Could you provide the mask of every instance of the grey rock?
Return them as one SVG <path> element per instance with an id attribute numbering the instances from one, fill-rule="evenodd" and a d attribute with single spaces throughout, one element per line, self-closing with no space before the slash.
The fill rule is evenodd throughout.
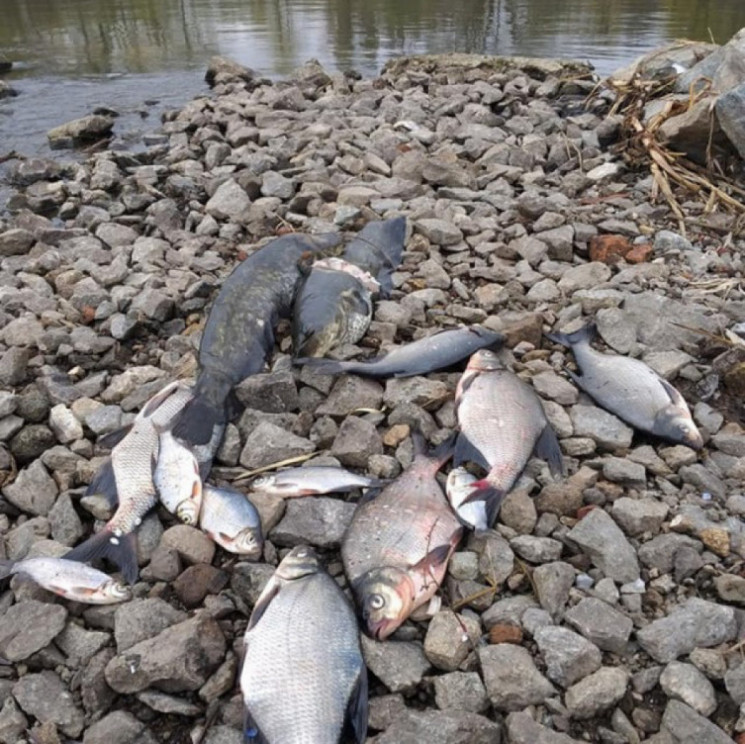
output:
<path id="1" fill-rule="evenodd" d="M 67 617 L 67 611 L 64 607 L 28 599 L 11 606 L 3 616 L 2 628 L 0 628 L 0 655 L 11 661 L 22 661 L 48 645 L 64 629 Z"/>
<path id="2" fill-rule="evenodd" d="M 206 213 L 217 219 L 240 223 L 245 217 L 250 207 L 251 201 L 245 190 L 234 179 L 229 179 L 222 184 L 218 188 L 205 206 Z"/>
<path id="3" fill-rule="evenodd" d="M 267 374 L 258 374 L 250 376 L 240 383 L 235 389 L 236 396 L 241 403 L 253 409 L 273 413 L 280 413 L 298 410 L 298 395 L 294 377 L 290 371 L 278 371 Z"/>
<path id="4" fill-rule="evenodd" d="M 645 532 L 658 533 L 668 513 L 669 509 L 665 503 L 649 498 L 635 499 L 624 496 L 614 501 L 611 513 L 613 518 L 627 534 L 634 536 Z"/>
<path id="5" fill-rule="evenodd" d="M 118 653 L 122 653 L 134 645 L 157 635 L 167 628 L 185 620 L 187 616 L 184 612 L 176 609 L 160 598 L 149 598 L 147 599 L 134 599 L 117 607 L 114 617 L 114 634 Z"/>
<path id="6" fill-rule="evenodd" d="M 360 468 L 365 468 L 370 456 L 383 453 L 383 444 L 374 424 L 367 420 L 354 416 L 348 416 L 341 425 L 331 448 L 331 454 L 339 460 L 345 466 Z"/>
<path id="7" fill-rule="evenodd" d="M 660 535 L 645 543 L 640 548 L 638 554 L 639 559 L 644 566 L 657 569 L 662 573 L 670 573 L 673 569 L 675 555 L 681 548 L 686 547 L 702 551 L 701 543 L 688 536 L 674 533 Z"/>
<path id="8" fill-rule="evenodd" d="M 404 403 L 412 403 L 427 409 L 438 408 L 450 395 L 450 391 L 447 385 L 443 381 L 429 379 L 425 377 L 416 376 L 408 378 L 395 378 L 387 380 L 383 401 L 389 408 L 393 408 Z"/>
<path id="9" fill-rule="evenodd" d="M 379 409 L 383 399 L 383 388 L 377 381 L 349 375 L 343 375 L 337 379 L 328 395 L 316 409 L 316 415 L 340 416 L 346 416 L 362 408 Z"/>
<path id="10" fill-rule="evenodd" d="M 0 257 L 4 257 L 22 255 L 27 253 L 36 241 L 33 234 L 27 230 L 18 228 L 6 230 L 0 234 Z"/>
<path id="11" fill-rule="evenodd" d="M 724 601 L 742 605 L 745 604 L 745 578 L 736 575 L 728 574 L 722 574 L 714 578 L 715 587 L 720 598 Z"/>
<path id="12" fill-rule="evenodd" d="M 58 491 L 55 481 L 48 473 L 41 461 L 37 460 L 26 468 L 20 471 L 15 481 L 2 489 L 3 495 L 12 503 L 25 512 L 36 515 L 43 516 L 47 515 L 54 504 Z"/>
<path id="13" fill-rule="evenodd" d="M 537 566 L 533 573 L 533 580 L 536 587 L 536 591 L 541 607 L 547 611 L 555 618 L 561 617 L 569 597 L 570 592 L 575 580 L 575 569 L 569 564 L 559 561 Z"/>
<path id="14" fill-rule="evenodd" d="M 8 416 L 14 413 L 18 404 L 18 397 L 15 393 L 8 391 L 0 391 L 0 418 Z"/>
<path id="15" fill-rule="evenodd" d="M 424 642 L 424 652 L 428 659 L 435 668 L 447 671 L 453 671 L 459 668 L 479 639 L 480 633 L 480 624 L 472 618 L 467 616 L 459 616 L 451 610 L 447 609 L 439 612 L 432 618 L 428 626 Z"/>
<path id="16" fill-rule="evenodd" d="M 487 531 L 480 534 L 473 534 L 469 537 L 467 548 L 478 553 L 479 557 L 479 570 L 482 576 L 495 584 L 499 584 L 506 580 L 512 573 L 514 566 L 514 555 L 507 541 L 500 535 L 493 531 Z"/>
<path id="17" fill-rule="evenodd" d="M 407 709 L 396 717 L 386 731 L 375 738 L 375 744 L 399 744 L 403 742 L 426 742 L 430 744 L 494 744 L 501 739 L 501 725 L 475 713 L 465 713 L 450 711 L 439 711 Z"/>
<path id="18" fill-rule="evenodd" d="M 658 662 L 668 663 L 698 647 L 711 647 L 733 639 L 737 632 L 737 623 L 734 609 L 693 597 L 682 604 L 675 607 L 668 616 L 654 621 L 637 632 L 637 639 L 642 648 Z"/>
<path id="19" fill-rule="evenodd" d="M 646 470 L 644 465 L 625 458 L 615 457 L 609 457 L 604 460 L 602 472 L 606 480 L 621 483 L 630 487 L 641 488 L 646 488 Z"/>
<path id="20" fill-rule="evenodd" d="M 49 425 L 59 442 L 66 444 L 83 437 L 83 429 L 82 425 L 68 407 L 63 404 L 58 404 L 51 409 L 50 414 Z"/>
<path id="21" fill-rule="evenodd" d="M 115 431 L 121 427 L 122 415 L 122 411 L 120 407 L 115 405 L 106 405 L 91 410 L 84 418 L 84 422 L 89 429 L 95 434 L 100 436 Z"/>
<path id="22" fill-rule="evenodd" d="M 0 714 L 0 741 L 3 744 L 15 744 L 23 740 L 22 734 L 27 730 L 28 725 L 28 721 L 20 710 L 12 697 L 7 697 L 4 702 Z"/>
<path id="23" fill-rule="evenodd" d="M 264 197 L 277 197 L 284 200 L 289 200 L 294 196 L 295 190 L 295 185 L 293 180 L 285 177 L 274 171 L 267 171 L 262 176 L 262 181 L 261 192 Z"/>
<path id="24" fill-rule="evenodd" d="M 577 402 L 578 394 L 578 390 L 568 381 L 551 370 L 547 370 L 534 376 L 531 381 L 536 391 L 542 396 L 553 400 L 562 405 L 573 405 Z"/>
<path id="25" fill-rule="evenodd" d="M 397 641 L 377 642 L 361 634 L 361 645 L 364 658 L 368 668 L 391 692 L 408 692 L 415 689 L 430 670 L 431 666 L 420 644 L 413 642 Z"/>
<path id="26" fill-rule="evenodd" d="M 745 704 L 745 663 L 730 669 L 725 673 L 724 680 L 727 691 L 734 701 L 739 705 Z M 695 705 L 689 700 L 683 700 L 703 715 L 710 715 L 699 708 L 701 707 Z"/>
<path id="27" fill-rule="evenodd" d="M 611 271 L 610 267 L 603 263 L 597 262 L 592 262 L 575 266 L 567 270 L 562 276 L 558 283 L 558 286 L 567 296 L 578 290 L 596 288 L 601 284 L 609 280 L 611 275 Z"/>
<path id="28" fill-rule="evenodd" d="M 13 386 L 22 383 L 26 377 L 28 360 L 31 358 L 31 352 L 28 348 L 12 347 L 4 352 L 0 358 L 0 384 L 7 386 Z"/>
<path id="29" fill-rule="evenodd" d="M 603 509 L 593 509 L 576 524 L 566 536 L 578 545 L 590 558 L 593 563 L 607 576 L 621 583 L 631 582 L 641 577 L 636 552 L 612 518 Z"/>
<path id="30" fill-rule="evenodd" d="M 620 654 L 625 652 L 629 638 L 633 629 L 633 620 L 599 599 L 593 598 L 585 598 L 565 613 L 565 620 L 582 635 L 602 650 Z"/>
<path id="31" fill-rule="evenodd" d="M 179 524 L 170 528 L 161 534 L 157 533 L 158 540 L 154 541 L 153 550 L 159 542 L 162 547 L 175 549 L 180 557 L 188 564 L 210 564 L 215 554 L 215 545 L 209 537 L 202 531 L 189 525 Z"/>
<path id="32" fill-rule="evenodd" d="M 510 542 L 510 546 L 517 555 L 524 559 L 534 563 L 543 563 L 556 560 L 560 557 L 563 547 L 560 542 L 551 538 L 543 537 L 538 537 L 531 535 L 522 535 L 514 538 Z"/>
<path id="33" fill-rule="evenodd" d="M 663 729 L 668 731 L 675 739 L 676 744 L 715 744 L 732 744 L 732 739 L 717 726 L 706 719 L 689 706 L 677 700 L 670 700 L 665 709 L 662 720 Z"/>
<path id="34" fill-rule="evenodd" d="M 415 224 L 415 230 L 423 235 L 435 245 L 446 246 L 456 245 L 461 242 L 463 238 L 463 234 L 461 230 L 448 221 L 436 218 L 419 219 Z"/>
<path id="35" fill-rule="evenodd" d="M 565 704 L 571 716 L 578 719 L 586 719 L 591 718 L 612 707 L 625 695 L 630 674 L 622 667 L 603 667 L 596 672 L 578 682 L 567 690 L 565 697 Z"/>
<path id="36" fill-rule="evenodd" d="M 716 99 L 715 108 L 717 118 L 720 125 L 727 137 L 737 150 L 741 158 L 745 158 L 745 131 L 741 115 L 745 101 L 745 82 L 724 93 Z"/>
<path id="37" fill-rule="evenodd" d="M 442 710 L 456 710 L 479 713 L 488 709 L 489 703 L 485 688 L 477 672 L 456 672 L 435 676 L 434 681 L 435 701 L 438 708 Z"/>
<path id="38" fill-rule="evenodd" d="M 84 535 L 84 527 L 73 505 L 69 493 L 62 493 L 56 500 L 48 515 L 52 536 L 61 545 L 72 547 Z"/>
<path id="39" fill-rule="evenodd" d="M 554 731 L 535 722 L 528 711 L 516 713 L 510 713 L 506 719 L 507 741 L 511 744 L 579 744 L 579 740 L 572 738 L 565 734 Z"/>
<path id="40" fill-rule="evenodd" d="M 195 617 L 167 628 L 155 637 L 138 643 L 112 659 L 105 668 L 106 682 L 119 693 L 132 693 L 141 691 L 152 685 L 166 692 L 176 692 L 199 689 L 222 661 L 226 650 L 226 643 L 222 632 L 216 621 L 203 613 L 199 613 Z"/>
<path id="41" fill-rule="evenodd" d="M 533 635 L 546 664 L 546 675 L 554 682 L 566 688 L 599 669 L 602 661 L 601 653 L 597 646 L 579 635 L 565 628 L 553 626 L 541 628 Z"/>
<path id="42" fill-rule="evenodd" d="M 615 416 L 601 409 L 594 406 L 580 404 L 572 407 L 570 411 L 570 416 L 574 430 L 574 435 L 578 437 L 588 437 L 605 449 L 612 452 L 629 449 L 633 435 L 633 430 Z"/>
<path id="43" fill-rule="evenodd" d="M 88 142 L 92 142 L 107 137 L 113 128 L 115 121 L 110 117 L 93 114 L 65 123 L 46 132 L 50 147 L 54 149 L 73 147 Z"/>
<path id="44" fill-rule="evenodd" d="M 690 662 L 708 678 L 718 680 L 723 679 L 727 669 L 726 661 L 721 651 L 714 649 L 708 649 L 698 648 L 691 652 L 689 656 Z"/>
<path id="45" fill-rule="evenodd" d="M 110 638 L 109 633 L 100 631 L 88 630 L 74 622 L 68 622 L 64 630 L 57 637 L 54 642 L 68 658 L 69 666 L 82 666 L 108 643 Z"/>
<path id="46" fill-rule="evenodd" d="M 492 646 L 479 648 L 478 652 L 486 689 L 493 706 L 501 712 L 519 711 L 529 705 L 541 704 L 556 693 L 555 688 L 537 669 L 529 652 L 524 648 L 510 644 L 499 644 Z"/>
<path id="47" fill-rule="evenodd" d="M 86 730 L 83 739 L 83 744 L 156 744 L 156 739 L 148 729 L 146 725 L 130 713 L 123 710 L 118 710 L 110 713 L 94 723 Z"/>
<path id="48" fill-rule="evenodd" d="M 67 736 L 75 738 L 82 732 L 84 723 L 84 712 L 73 702 L 73 696 L 56 673 L 46 670 L 36 674 L 28 674 L 20 679 L 13 687 L 13 696 L 25 713 L 32 716 L 42 723 L 52 722 Z"/>
<path id="49" fill-rule="evenodd" d="M 248 436 L 239 459 L 240 464 L 249 469 L 258 468 L 293 457 L 313 452 L 316 446 L 307 439 L 295 435 L 268 421 L 261 421 Z"/>
<path id="50" fill-rule="evenodd" d="M 338 547 L 355 511 L 354 504 L 327 497 L 317 497 L 313 498 L 288 500 L 285 515 L 277 526 L 270 533 L 271 540 L 282 546 L 293 546 L 304 544 L 325 548 Z"/>
<path id="51" fill-rule="evenodd" d="M 534 598 L 528 595 L 517 595 L 513 597 L 508 597 L 494 602 L 482 616 L 482 620 L 486 628 L 489 629 L 495 625 L 500 624 L 507 624 L 519 626 L 524 613 L 529 609 L 538 607 Z"/>
<path id="52" fill-rule="evenodd" d="M 13 438 L 10 443 L 10 450 L 20 463 L 27 463 L 39 457 L 45 452 L 56 444 L 56 440 L 50 429 L 45 425 L 33 424 L 23 427 Z M 41 470 L 33 471 L 41 478 Z M 41 506 L 47 502 L 41 498 L 39 502 Z"/>
<path id="53" fill-rule="evenodd" d="M 264 564 L 240 562 L 233 569 L 231 577 L 231 589 L 240 597 L 246 601 L 252 606 L 255 604 L 266 584 L 272 576 L 274 572 L 274 567 Z"/>
<path id="54" fill-rule="evenodd" d="M 241 82 L 249 82 L 255 77 L 255 73 L 251 69 L 239 64 L 233 60 L 222 56 L 214 56 L 210 58 L 205 75 L 205 81 L 213 88 L 218 82 L 222 83 L 230 81 Z"/>
<path id="55" fill-rule="evenodd" d="M 674 661 L 669 663 L 663 671 L 660 678 L 660 684 L 666 695 L 670 698 L 681 700 L 702 715 L 707 717 L 712 714 L 717 707 L 716 697 L 714 687 L 704 675 L 693 665 Z"/>

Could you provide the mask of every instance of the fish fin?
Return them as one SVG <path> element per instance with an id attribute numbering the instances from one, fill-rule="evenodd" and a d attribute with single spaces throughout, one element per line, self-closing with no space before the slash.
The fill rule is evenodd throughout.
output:
<path id="1" fill-rule="evenodd" d="M 212 439 L 214 427 L 223 423 L 225 419 L 225 411 L 218 409 L 204 398 L 195 396 L 192 400 L 188 402 L 175 418 L 172 427 L 173 436 L 191 445 L 208 444 Z"/>
<path id="2" fill-rule="evenodd" d="M 461 505 L 481 500 L 485 501 L 487 509 L 487 521 L 491 526 L 495 521 L 502 503 L 506 495 L 505 491 L 495 488 L 486 478 L 475 482 L 471 485 L 473 490 L 466 496 Z"/>
<path id="3" fill-rule="evenodd" d="M 457 437 L 453 457 L 453 464 L 457 466 L 466 461 L 472 462 L 489 471 L 490 466 L 485 457 L 471 442 L 463 432 L 460 432 Z"/>
<path id="4" fill-rule="evenodd" d="M 427 553 L 427 555 L 411 567 L 411 570 L 414 571 L 428 574 L 436 567 L 447 561 L 453 546 L 449 543 L 447 544 L 438 546 Z"/>
<path id="5" fill-rule="evenodd" d="M 175 381 L 168 384 L 164 387 L 147 401 L 138 414 L 138 418 L 149 418 L 170 396 L 176 392 L 179 387 L 179 382 Z"/>
<path id="6" fill-rule="evenodd" d="M 3 559 L 4 560 L 0 560 L 0 580 L 4 579 L 11 575 L 12 569 L 16 561 Z"/>
<path id="7" fill-rule="evenodd" d="M 246 629 L 246 633 L 256 626 L 274 598 L 277 596 L 281 588 L 281 584 L 279 580 L 272 576 L 255 603 L 253 610 Z"/>
<path id="8" fill-rule="evenodd" d="M 246 709 L 244 713 L 244 741 L 250 744 L 270 744 L 259 728 L 249 711 Z"/>
<path id="9" fill-rule="evenodd" d="M 666 380 L 660 376 L 659 380 L 670 400 L 675 406 L 683 405 L 687 406 L 687 404 L 681 393 Z"/>
<path id="10" fill-rule="evenodd" d="M 101 436 L 97 441 L 97 444 L 108 449 L 112 449 L 123 440 L 130 431 L 133 425 L 129 424 L 114 431 Z"/>
<path id="11" fill-rule="evenodd" d="M 365 491 L 357 502 L 358 506 L 369 502 L 373 500 L 382 492 L 383 488 L 379 486 L 372 486 Z"/>
<path id="12" fill-rule="evenodd" d="M 591 321 L 575 332 L 567 334 L 557 332 L 544 334 L 549 340 L 567 347 L 571 347 L 583 343 L 589 343 L 596 335 L 596 325 L 594 321 Z"/>
<path id="13" fill-rule="evenodd" d="M 534 452 L 538 457 L 547 461 L 551 472 L 553 476 L 564 475 L 564 467 L 561 449 L 556 434 L 551 425 L 547 423 L 540 435 L 534 447 Z"/>
<path id="14" fill-rule="evenodd" d="M 372 478 L 367 486 L 363 486 L 362 488 L 380 491 L 381 490 L 392 482 L 393 479 L 384 479 Z"/>
<path id="15" fill-rule="evenodd" d="M 339 744 L 362 744 L 366 740 L 368 721 L 368 681 L 366 668 L 363 663 L 360 673 L 350 694 L 345 715 L 344 723 L 340 735 Z"/>
<path id="16" fill-rule="evenodd" d="M 117 506 L 119 501 L 115 475 L 111 458 L 108 458 L 101 466 L 88 486 L 85 493 L 86 496 L 95 495 L 103 495 L 106 499 L 112 508 Z"/>
<path id="17" fill-rule="evenodd" d="M 568 369 L 565 369 L 568 376 L 580 389 L 584 390 L 585 388 L 583 381 L 583 377 Z"/>
<path id="18" fill-rule="evenodd" d="M 293 359 L 293 364 L 297 366 L 305 365 L 312 367 L 312 370 L 320 374 L 333 375 L 344 372 L 344 367 L 342 363 L 335 360 L 323 359 L 312 357 L 297 357 Z"/>
<path id="19" fill-rule="evenodd" d="M 138 579 L 137 546 L 137 540 L 135 532 L 116 537 L 109 528 L 105 528 L 74 548 L 63 556 L 67 560 L 72 560 L 87 563 L 99 558 L 105 558 L 110 560 L 118 566 L 123 576 L 128 583 L 132 584 Z"/>

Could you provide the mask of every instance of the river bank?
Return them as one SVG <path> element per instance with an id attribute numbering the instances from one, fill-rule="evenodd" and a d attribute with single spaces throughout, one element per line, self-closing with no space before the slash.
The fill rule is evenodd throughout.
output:
<path id="1" fill-rule="evenodd" d="M 452 56 L 393 62 L 375 79 L 329 73 L 310 62 L 285 81 L 271 82 L 225 60 L 212 67 L 213 91 L 166 115 L 162 130 L 144 152 L 101 151 L 83 162 L 26 159 L 11 163 L 11 215 L 0 222 L 0 471 L 3 482 L 0 522 L 7 558 L 63 554 L 107 515 L 101 499 L 82 495 L 107 452 L 96 440 L 127 423 L 153 393 L 192 366 L 205 311 L 222 280 L 257 244 L 289 231 L 356 231 L 369 220 L 405 215 L 411 228 L 392 300 L 379 302 L 362 350 L 411 339 L 427 329 L 477 322 L 506 333 L 513 366 L 539 393 L 562 446 L 569 477 L 554 482 L 543 463 L 534 459 L 505 503 L 494 533 L 466 539 L 450 565 L 443 610 L 428 624 L 407 623 L 390 643 L 363 642 L 371 679 L 370 742 L 524 743 L 729 742 L 745 728 L 745 668 L 738 650 L 745 602 L 742 478 L 745 473 L 745 435 L 740 427 L 744 351 L 722 333 L 745 320 L 741 237 L 703 226 L 703 205 L 686 197 L 687 238 L 646 171 L 630 170 L 618 148 L 622 117 L 607 115 L 615 96 L 604 90 L 584 105 L 597 83 L 581 65 L 535 60 L 500 61 Z M 63 603 L 16 576 L 0 599 L 0 654 L 12 663 L 0 668 L 0 741 L 22 741 L 32 727 L 38 741 L 240 743 L 242 714 L 235 678 L 243 632 L 253 604 L 285 548 L 307 541 L 319 548 L 342 584 L 337 545 L 353 511 L 352 499 L 317 497 L 279 502 L 257 498 L 268 540 L 261 563 L 236 562 L 200 532 L 159 511 L 145 519 L 138 538 L 142 576 L 132 601 L 110 609 Z M 458 371 L 381 383 L 354 377 L 329 378 L 290 366 L 288 329 L 283 327 L 271 372 L 248 379 L 236 391 L 246 409 L 228 428 L 210 480 L 223 482 L 291 456 L 310 453 L 382 477 L 394 477 L 412 460 L 411 427 L 438 441 L 455 427 L 452 398 Z M 707 443 L 702 453 L 641 436 L 578 392 L 561 371 L 572 358 L 541 334 L 591 316 L 607 349 L 640 357 L 685 393 Z"/>

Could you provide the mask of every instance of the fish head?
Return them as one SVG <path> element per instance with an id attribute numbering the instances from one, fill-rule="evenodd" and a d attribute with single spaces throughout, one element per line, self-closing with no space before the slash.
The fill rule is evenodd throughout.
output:
<path id="1" fill-rule="evenodd" d="M 473 484 L 479 479 L 463 467 L 455 467 L 448 474 L 446 482 L 446 492 L 448 499 L 452 505 L 456 507 L 460 505 L 473 489 Z"/>
<path id="2" fill-rule="evenodd" d="M 473 354 L 470 358 L 467 367 L 467 371 L 485 372 L 505 369 L 504 366 L 498 357 L 496 353 L 487 349 L 480 349 Z"/>
<path id="3" fill-rule="evenodd" d="M 679 406 L 672 406 L 659 412 L 655 418 L 653 426 L 653 433 L 668 440 L 686 445 L 697 451 L 701 450 L 704 444 L 702 435 L 696 426 L 687 407 Z"/>
<path id="4" fill-rule="evenodd" d="M 407 573 L 400 569 L 388 567 L 370 570 L 360 581 L 356 590 L 361 608 L 362 620 L 368 634 L 376 640 L 383 640 L 393 633 L 407 618 L 414 609 L 414 585 Z"/>
<path id="5" fill-rule="evenodd" d="M 247 527 L 239 532 L 232 541 L 233 548 L 236 553 L 249 558 L 258 559 L 261 555 L 263 548 L 263 540 L 259 529 L 254 527 Z"/>
<path id="6" fill-rule="evenodd" d="M 129 600 L 132 595 L 131 588 L 126 584 L 117 580 L 111 580 L 107 581 L 97 590 L 97 594 L 109 602 L 119 602 Z"/>
<path id="7" fill-rule="evenodd" d="M 260 491 L 269 489 L 275 485 L 276 480 L 276 476 L 272 474 L 266 475 L 259 475 L 252 480 L 250 486 L 253 491 Z"/>
<path id="8" fill-rule="evenodd" d="M 278 578 L 287 581 L 293 581 L 318 572 L 321 568 L 320 562 L 314 549 L 308 546 L 302 545 L 294 548 L 286 555 L 277 568 L 275 574 Z"/>
<path id="9" fill-rule="evenodd" d="M 198 520 L 200 508 L 200 503 L 190 498 L 180 503 L 176 509 L 175 514 L 180 521 L 187 525 L 196 525 Z"/>

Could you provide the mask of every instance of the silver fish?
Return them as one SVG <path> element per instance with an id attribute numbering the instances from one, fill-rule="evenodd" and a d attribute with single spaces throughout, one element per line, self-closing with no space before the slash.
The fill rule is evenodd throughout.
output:
<path id="1" fill-rule="evenodd" d="M 478 477 L 472 474 L 463 467 L 455 467 L 448 474 L 446 484 L 446 495 L 455 512 L 463 523 L 477 530 L 484 530 L 489 528 L 486 505 L 484 501 L 479 500 L 472 503 L 464 503 L 466 499 L 475 490 L 474 483 L 478 481 Z"/>
<path id="2" fill-rule="evenodd" d="M 358 627 L 353 610 L 338 585 L 322 568 L 313 550 L 304 545 L 292 549 L 280 564 L 256 603 L 245 634 L 245 656 L 240 677 L 240 684 L 247 713 L 245 735 L 248 742 L 263 742 L 277 744 L 336 744 L 365 741 L 367 728 L 367 674 L 360 648 Z"/>
<path id="3" fill-rule="evenodd" d="M 212 540 L 229 552 L 240 555 L 252 560 L 259 560 L 263 549 L 263 539 L 258 511 L 245 495 L 232 489 L 204 485 L 201 508 L 199 519 L 199 526 Z"/>
<path id="4" fill-rule="evenodd" d="M 590 342 L 595 334 L 595 325 L 592 323 L 571 334 L 547 334 L 550 340 L 571 348 L 582 375 L 567 371 L 572 380 L 601 406 L 614 414 L 635 428 L 672 442 L 684 444 L 695 450 L 703 448 L 703 439 L 694 422 L 685 399 L 671 384 L 640 360 L 613 354 L 604 354 L 592 348 Z"/>
<path id="5" fill-rule="evenodd" d="M 0 561 L 0 579 L 12 574 L 28 577 L 44 589 L 71 600 L 83 603 L 100 605 L 118 603 L 131 598 L 131 590 L 124 584 L 111 578 L 108 574 L 76 561 L 63 558 L 39 557 L 16 561 Z"/>
<path id="6" fill-rule="evenodd" d="M 456 416 L 460 432 L 456 444 L 454 462 L 456 466 L 469 460 L 488 470 L 487 476 L 473 484 L 474 489 L 462 503 L 485 500 L 487 508 L 487 520 L 489 527 L 493 524 L 504 496 L 509 492 L 533 453 L 547 460 L 553 475 L 563 471 L 562 455 L 556 435 L 547 420 L 539 398 L 531 386 L 506 369 L 494 353 L 487 350 L 480 350 L 472 356 L 456 390 Z"/>
<path id="7" fill-rule="evenodd" d="M 345 492 L 358 488 L 380 487 L 388 482 L 353 473 L 340 467 L 326 466 L 307 466 L 288 469 L 256 477 L 251 483 L 252 490 L 282 497 L 295 497 L 340 492 Z"/>
<path id="8" fill-rule="evenodd" d="M 203 487 L 199 469 L 199 464 L 193 452 L 167 430 L 159 430 L 159 453 L 153 477 L 153 481 L 160 500 L 167 510 L 178 517 L 184 524 L 195 525 L 198 521 L 202 500 Z"/>
<path id="9" fill-rule="evenodd" d="M 300 358 L 295 360 L 295 364 L 308 364 L 317 372 L 324 374 L 348 373 L 371 377 L 405 377 L 424 374 L 453 365 L 472 354 L 476 350 L 486 347 L 497 347 L 502 345 L 504 341 L 503 335 L 478 325 L 474 326 L 443 330 L 400 347 L 393 348 L 382 356 L 366 361 L 339 361 L 322 359 Z"/>
<path id="10" fill-rule="evenodd" d="M 419 452 L 410 467 L 372 499 L 359 504 L 342 541 L 341 553 L 345 572 L 352 586 L 367 633 L 378 640 L 385 639 L 414 613 L 432 600 L 444 577 L 448 561 L 462 535 L 463 529 L 453 513 L 435 476 L 438 470 L 451 454 L 449 450 L 429 457 Z"/>

